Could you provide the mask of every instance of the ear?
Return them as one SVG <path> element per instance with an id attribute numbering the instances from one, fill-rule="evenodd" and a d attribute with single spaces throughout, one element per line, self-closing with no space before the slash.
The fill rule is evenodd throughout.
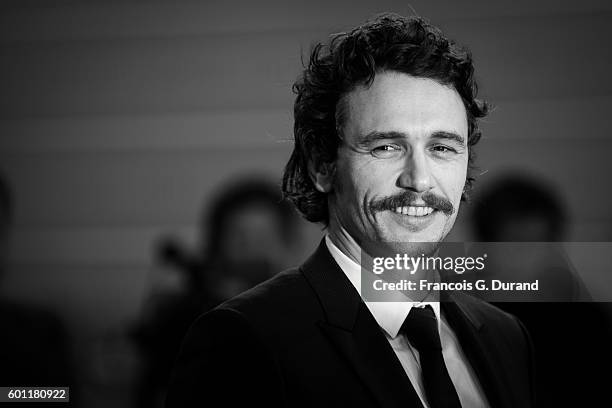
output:
<path id="1" fill-rule="evenodd" d="M 318 165 L 311 161 L 308 166 L 309 174 L 313 183 L 318 191 L 322 193 L 328 193 L 332 190 L 333 186 L 333 182 L 336 168 L 334 163 L 319 163 Z"/>

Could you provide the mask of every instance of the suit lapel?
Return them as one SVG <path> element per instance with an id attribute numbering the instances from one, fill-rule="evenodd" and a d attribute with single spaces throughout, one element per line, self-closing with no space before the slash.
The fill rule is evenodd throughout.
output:
<path id="1" fill-rule="evenodd" d="M 458 296 L 446 294 L 446 299 L 442 304 L 442 309 L 448 322 L 455 334 L 467 359 L 472 367 L 481 385 L 491 407 L 511 407 L 509 395 L 512 395 L 512 390 L 507 388 L 508 381 L 504 381 L 502 370 L 496 365 L 493 357 L 495 353 L 494 344 L 490 339 L 486 326 L 467 306 Z"/>
<path id="2" fill-rule="evenodd" d="M 359 376 L 381 406 L 388 407 L 423 407 L 418 396 L 384 334 L 352 285 L 328 252 L 323 240 L 317 250 L 301 268 L 302 272 L 311 285 L 318 297 L 324 311 L 326 319 L 318 323 L 319 327 Z"/>

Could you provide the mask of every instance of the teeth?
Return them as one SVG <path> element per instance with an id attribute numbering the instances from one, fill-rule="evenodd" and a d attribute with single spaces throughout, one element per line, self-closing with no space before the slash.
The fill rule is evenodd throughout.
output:
<path id="1" fill-rule="evenodd" d="M 397 213 L 405 215 L 421 217 L 419 216 L 426 216 L 430 214 L 434 211 L 432 207 L 423 207 L 421 206 L 417 207 L 407 206 L 398 207 L 393 210 Z"/>

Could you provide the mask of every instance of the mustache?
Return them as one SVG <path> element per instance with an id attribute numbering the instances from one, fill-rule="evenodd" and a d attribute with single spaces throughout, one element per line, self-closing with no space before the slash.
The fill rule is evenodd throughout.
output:
<path id="1" fill-rule="evenodd" d="M 382 198 L 371 203 L 370 208 L 372 212 L 389 211 L 393 211 L 396 207 L 410 206 L 417 202 L 417 201 L 426 203 L 424 204 L 436 210 L 441 211 L 447 215 L 452 215 L 455 211 L 453 204 L 446 198 L 435 194 L 431 192 L 427 192 L 422 195 L 408 190 L 393 196 Z"/>

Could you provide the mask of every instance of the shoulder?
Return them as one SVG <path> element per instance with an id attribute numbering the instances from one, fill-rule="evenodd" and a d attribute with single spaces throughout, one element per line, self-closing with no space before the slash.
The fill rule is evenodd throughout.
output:
<path id="1" fill-rule="evenodd" d="M 215 309 L 231 309 L 247 313 L 251 312 L 255 312 L 261 309 L 267 310 L 296 297 L 302 297 L 310 295 L 310 288 L 299 268 L 292 268 L 282 272 L 252 288 L 221 304 Z"/>
<path id="2" fill-rule="evenodd" d="M 513 326 L 517 320 L 515 316 L 502 310 L 498 307 L 492 304 L 466 293 L 460 292 L 454 292 L 451 298 L 451 300 L 459 305 L 475 323 L 478 322 L 490 324 L 490 323 L 504 326 L 506 325 Z"/>
<path id="3" fill-rule="evenodd" d="M 220 305 L 214 309 L 200 316 L 193 324 L 187 333 L 176 361 L 167 402 L 167 407 L 194 406 L 196 402 L 204 404 L 219 396 L 244 405 L 249 404 L 273 406 L 283 400 L 282 384 L 283 380 L 279 360 L 280 350 L 285 350 L 311 334 L 316 325 L 310 323 L 320 318 L 320 307 L 312 290 L 299 269 L 290 269 Z M 200 390 L 205 385 L 209 391 L 206 402 L 195 390 Z M 231 388 L 230 384 L 241 384 L 242 393 L 238 394 Z"/>
<path id="4" fill-rule="evenodd" d="M 304 276 L 299 268 L 292 268 L 278 274 L 266 281 L 219 305 L 215 310 L 233 310 L 253 319 L 260 319 L 266 316 L 281 314 L 285 314 L 290 311 L 286 307 L 292 307 L 291 312 L 296 312 L 296 309 L 306 309 L 319 306 L 312 288 Z"/>
<path id="5" fill-rule="evenodd" d="M 522 344 L 526 347 L 529 347 L 530 339 L 526 329 L 522 322 L 515 316 L 489 303 L 468 294 L 457 292 L 453 294 L 453 299 L 462 310 L 475 327 L 483 325 L 487 327 L 487 331 L 496 335 L 500 340 L 505 339 L 507 343 L 515 345 Z"/>
<path id="6" fill-rule="evenodd" d="M 246 330 L 266 342 L 290 341 L 292 337 L 301 336 L 305 330 L 312 328 L 317 321 L 323 319 L 323 311 L 316 295 L 309 283 L 298 268 L 293 268 L 283 272 L 245 292 L 223 303 L 200 317 L 194 324 L 191 331 L 207 328 L 211 326 L 225 330 Z"/>

